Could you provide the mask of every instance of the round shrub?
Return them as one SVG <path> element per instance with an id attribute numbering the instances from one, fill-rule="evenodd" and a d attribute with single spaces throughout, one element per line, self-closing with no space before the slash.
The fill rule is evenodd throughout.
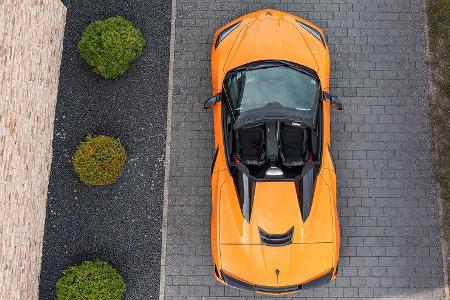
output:
<path id="1" fill-rule="evenodd" d="M 143 50 L 145 43 L 142 33 L 138 28 L 134 27 L 132 23 L 120 16 L 116 16 L 102 20 L 98 20 L 90 24 L 83 33 L 81 39 L 78 44 L 78 48 L 82 57 L 92 67 L 94 72 L 102 76 L 107 79 L 117 77 L 124 74 L 127 70 L 132 62 L 140 56 Z"/>
<path id="2" fill-rule="evenodd" d="M 91 185 L 108 185 L 113 183 L 116 181 L 124 167 L 126 159 L 126 153 L 125 149 L 118 139 L 109 136 L 101 135 L 96 136 L 88 136 L 84 142 L 80 143 L 72 158 L 73 166 L 81 181 L 86 184 Z"/>
<path id="3" fill-rule="evenodd" d="M 56 281 L 56 299 L 59 300 L 116 300 L 120 300 L 126 288 L 125 282 L 122 277 L 112 266 L 105 262 L 100 260 L 95 260 L 93 261 L 85 261 L 80 265 L 72 266 L 65 270 L 60 278 Z"/>

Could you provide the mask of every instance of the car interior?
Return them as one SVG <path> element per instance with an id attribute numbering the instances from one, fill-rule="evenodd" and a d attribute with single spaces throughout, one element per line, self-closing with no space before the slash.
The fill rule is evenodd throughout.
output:
<path id="1" fill-rule="evenodd" d="M 232 125 L 230 116 L 224 115 L 224 130 L 228 161 L 234 166 L 238 163 L 242 163 L 248 170 L 249 175 L 257 179 L 293 179 L 301 175 L 303 168 L 307 162 L 311 162 L 320 161 L 321 138 L 320 125 L 320 116 L 315 128 L 310 128 L 298 122 L 282 121 L 264 121 L 235 129 Z"/>
<path id="2" fill-rule="evenodd" d="M 255 126 L 239 128 L 235 132 L 235 143 L 234 156 L 248 168 L 250 175 L 256 178 L 276 179 L 277 178 L 294 178 L 301 174 L 302 168 L 308 160 L 313 161 L 312 149 L 310 141 L 310 136 L 315 133 L 310 129 L 298 123 L 286 122 L 266 122 Z"/>

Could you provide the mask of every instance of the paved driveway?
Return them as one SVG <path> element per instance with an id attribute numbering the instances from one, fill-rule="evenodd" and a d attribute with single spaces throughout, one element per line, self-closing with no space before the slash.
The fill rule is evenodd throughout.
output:
<path id="1" fill-rule="evenodd" d="M 341 96 L 346 110 L 332 115 L 332 144 L 337 166 L 339 193 L 339 208 L 342 230 L 340 270 L 337 281 L 320 288 L 302 291 L 298 296 L 328 298 L 354 297 L 358 298 L 389 297 L 422 299 L 443 298 L 443 279 L 438 216 L 432 170 L 430 125 L 427 116 L 424 22 L 420 0 L 366 0 L 249 1 L 177 0 L 177 6 L 171 163 L 169 199 L 165 298 L 236 297 L 252 298 L 254 294 L 223 287 L 214 281 L 209 245 L 210 199 L 209 177 L 212 148 L 211 112 L 202 110 L 202 103 L 211 93 L 209 57 L 211 41 L 216 28 L 243 13 L 267 7 L 289 11 L 312 21 L 326 30 L 329 37 L 332 62 L 332 91 Z"/>

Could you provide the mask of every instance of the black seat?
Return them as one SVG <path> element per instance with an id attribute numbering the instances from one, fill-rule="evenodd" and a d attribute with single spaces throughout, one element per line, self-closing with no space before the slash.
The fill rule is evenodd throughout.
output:
<path id="1" fill-rule="evenodd" d="M 260 166 L 265 163 L 265 155 L 263 142 L 264 140 L 264 126 L 256 126 L 252 127 L 242 128 L 238 129 L 236 133 L 237 139 L 237 151 L 238 157 L 245 165 Z"/>
<path id="2" fill-rule="evenodd" d="M 281 149 L 280 154 L 283 165 L 287 167 L 296 167 L 303 166 L 305 159 L 307 155 L 307 129 L 302 126 L 295 126 L 291 124 L 282 123 L 280 130 L 280 137 Z"/>

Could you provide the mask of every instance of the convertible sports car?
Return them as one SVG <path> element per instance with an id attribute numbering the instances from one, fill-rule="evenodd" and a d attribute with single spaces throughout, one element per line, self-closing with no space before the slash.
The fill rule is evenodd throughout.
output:
<path id="1" fill-rule="evenodd" d="M 329 94 L 329 81 L 330 65 L 328 47 L 322 30 L 309 22 L 293 15 L 275 10 L 262 10 L 243 16 L 222 27 L 216 32 L 212 49 L 212 71 L 213 97 L 205 102 L 204 107 L 213 109 L 215 141 L 215 153 L 211 169 L 212 192 L 211 246 L 216 278 L 221 282 L 233 287 L 271 294 L 285 294 L 326 283 L 336 277 L 339 257 L 339 224 L 336 203 L 336 174 L 330 147 L 330 107 L 342 110 L 342 104 L 334 97 Z"/>

